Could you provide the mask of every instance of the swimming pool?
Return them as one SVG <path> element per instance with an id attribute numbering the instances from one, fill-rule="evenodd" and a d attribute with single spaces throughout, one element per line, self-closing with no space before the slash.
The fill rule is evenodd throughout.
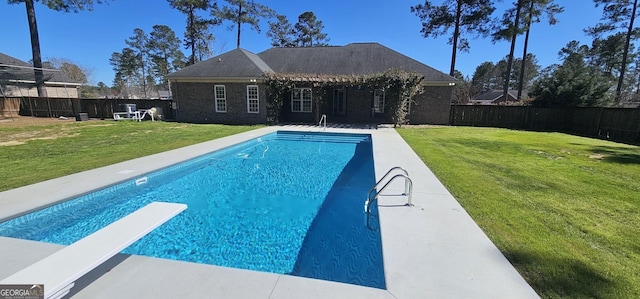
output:
<path id="1" fill-rule="evenodd" d="M 190 206 L 186 211 L 125 250 L 124 253 L 136 254 L 194 262 L 324 279 L 381 288 L 385 287 L 379 230 L 367 230 L 363 220 L 362 205 L 366 193 L 374 182 L 373 162 L 370 136 L 362 134 L 337 134 L 297 133 L 280 131 L 155 172 L 1 224 L 0 235 L 61 244 L 70 244 L 152 201 L 182 202 Z"/>

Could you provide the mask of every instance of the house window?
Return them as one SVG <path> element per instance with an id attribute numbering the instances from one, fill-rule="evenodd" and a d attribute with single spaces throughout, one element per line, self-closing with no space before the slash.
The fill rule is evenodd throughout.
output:
<path id="1" fill-rule="evenodd" d="M 385 99 L 385 94 L 383 89 L 375 89 L 374 92 L 374 112 L 377 113 L 384 113 Z"/>
<path id="2" fill-rule="evenodd" d="M 291 112 L 312 112 L 312 93 L 311 88 L 294 88 L 292 93 L 291 108 Z"/>
<path id="3" fill-rule="evenodd" d="M 215 111 L 218 112 L 227 112 L 226 93 L 225 86 L 223 85 L 215 85 L 214 87 L 215 101 Z"/>
<path id="4" fill-rule="evenodd" d="M 256 85 L 248 85 L 247 88 L 247 112 L 250 113 L 259 113 L 259 103 L 258 86 Z"/>

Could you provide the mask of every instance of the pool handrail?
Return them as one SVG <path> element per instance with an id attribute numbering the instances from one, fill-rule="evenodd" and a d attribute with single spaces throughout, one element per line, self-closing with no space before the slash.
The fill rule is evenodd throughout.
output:
<path id="1" fill-rule="evenodd" d="M 390 169 L 368 192 L 367 199 L 364 204 L 364 211 L 366 214 L 366 223 L 367 227 L 371 228 L 370 224 L 369 224 L 371 212 L 371 206 L 378 198 L 385 189 L 395 180 L 399 178 L 405 178 L 405 188 L 403 193 L 398 195 L 407 196 L 408 200 L 407 206 L 413 206 L 412 201 L 412 193 L 413 185 L 412 181 L 409 176 L 407 171 L 401 167 L 397 166 Z M 376 188 L 395 170 L 399 170 L 403 173 L 393 175 L 381 188 L 377 192 Z M 372 192 L 376 191 L 373 197 L 372 196 Z"/>
<path id="2" fill-rule="evenodd" d="M 327 116 L 326 114 L 322 114 L 322 115 L 318 124 L 318 126 L 320 126 L 324 125 L 323 128 L 325 130 L 326 130 L 327 124 Z"/>
<path id="3" fill-rule="evenodd" d="M 0 285 L 31 284 L 44 284 L 44 298 L 60 298 L 69 293 L 76 280 L 83 276 L 153 230 L 183 211 L 187 208 L 187 204 L 159 202 L 153 202 L 128 215 L 29 266 L 0 281 Z"/>

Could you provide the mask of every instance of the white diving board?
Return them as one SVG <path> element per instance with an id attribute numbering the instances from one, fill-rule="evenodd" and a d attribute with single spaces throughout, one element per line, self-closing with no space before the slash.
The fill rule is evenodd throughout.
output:
<path id="1" fill-rule="evenodd" d="M 67 294 L 73 286 L 75 281 L 147 234 L 187 208 L 185 204 L 159 202 L 153 202 L 148 205 L 118 220 L 90 235 L 58 251 L 31 265 L 0 281 L 0 285 L 5 284 L 44 284 L 45 298 L 60 298 Z"/>

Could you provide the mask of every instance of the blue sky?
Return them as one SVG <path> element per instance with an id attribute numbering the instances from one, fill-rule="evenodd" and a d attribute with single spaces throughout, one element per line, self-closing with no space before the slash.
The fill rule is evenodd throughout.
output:
<path id="1" fill-rule="evenodd" d="M 36 12 L 43 58 L 65 58 L 91 70 L 90 83 L 104 82 L 108 85 L 112 84 L 114 73 L 108 61 L 112 53 L 121 51 L 126 45 L 123 41 L 133 35 L 133 28 L 141 28 L 148 34 L 155 24 L 169 25 L 182 39 L 186 17 L 178 11 L 171 8 L 166 0 L 111 0 L 106 4 L 96 5 L 93 11 L 82 11 L 78 13 L 55 12 L 36 2 Z M 299 14 L 312 10 L 323 23 L 332 45 L 344 45 L 354 42 L 377 42 L 446 73 L 450 67 L 451 46 L 447 44 L 448 37 L 437 38 L 422 38 L 420 20 L 410 12 L 410 6 L 420 4 L 421 0 L 297 0 L 293 1 L 275 0 L 258 1 L 287 16 L 291 23 L 295 23 Z M 596 8 L 591 0 L 556 0 L 566 11 L 558 16 L 559 23 L 551 27 L 544 21 L 533 26 L 529 44 L 529 51 L 537 56 L 540 65 L 544 67 L 558 62 L 558 51 L 568 42 L 574 39 L 590 45 L 591 39 L 583 34 L 583 28 L 597 24 L 601 15 L 601 8 Z M 7 4 L 7 0 L 0 0 L 0 13 L 2 38 L 0 52 L 28 62 L 31 58 L 29 31 L 24 4 Z M 471 76 L 477 65 L 485 61 L 496 62 L 508 54 L 510 45 L 506 42 L 491 43 L 490 39 L 470 39 L 471 53 L 459 53 L 456 66 L 465 76 Z M 251 52 L 258 53 L 270 47 L 270 41 L 265 34 L 268 29 L 267 22 L 263 21 L 261 35 L 243 26 L 241 46 Z M 216 39 L 212 47 L 216 55 L 234 49 L 236 45 L 236 32 L 228 30 L 228 23 L 212 28 Z M 505 0 L 497 6 L 496 14 L 501 14 L 513 1 Z M 523 36 L 519 38 L 515 56 L 521 56 Z M 432 0 L 438 5 L 442 0 Z"/>

